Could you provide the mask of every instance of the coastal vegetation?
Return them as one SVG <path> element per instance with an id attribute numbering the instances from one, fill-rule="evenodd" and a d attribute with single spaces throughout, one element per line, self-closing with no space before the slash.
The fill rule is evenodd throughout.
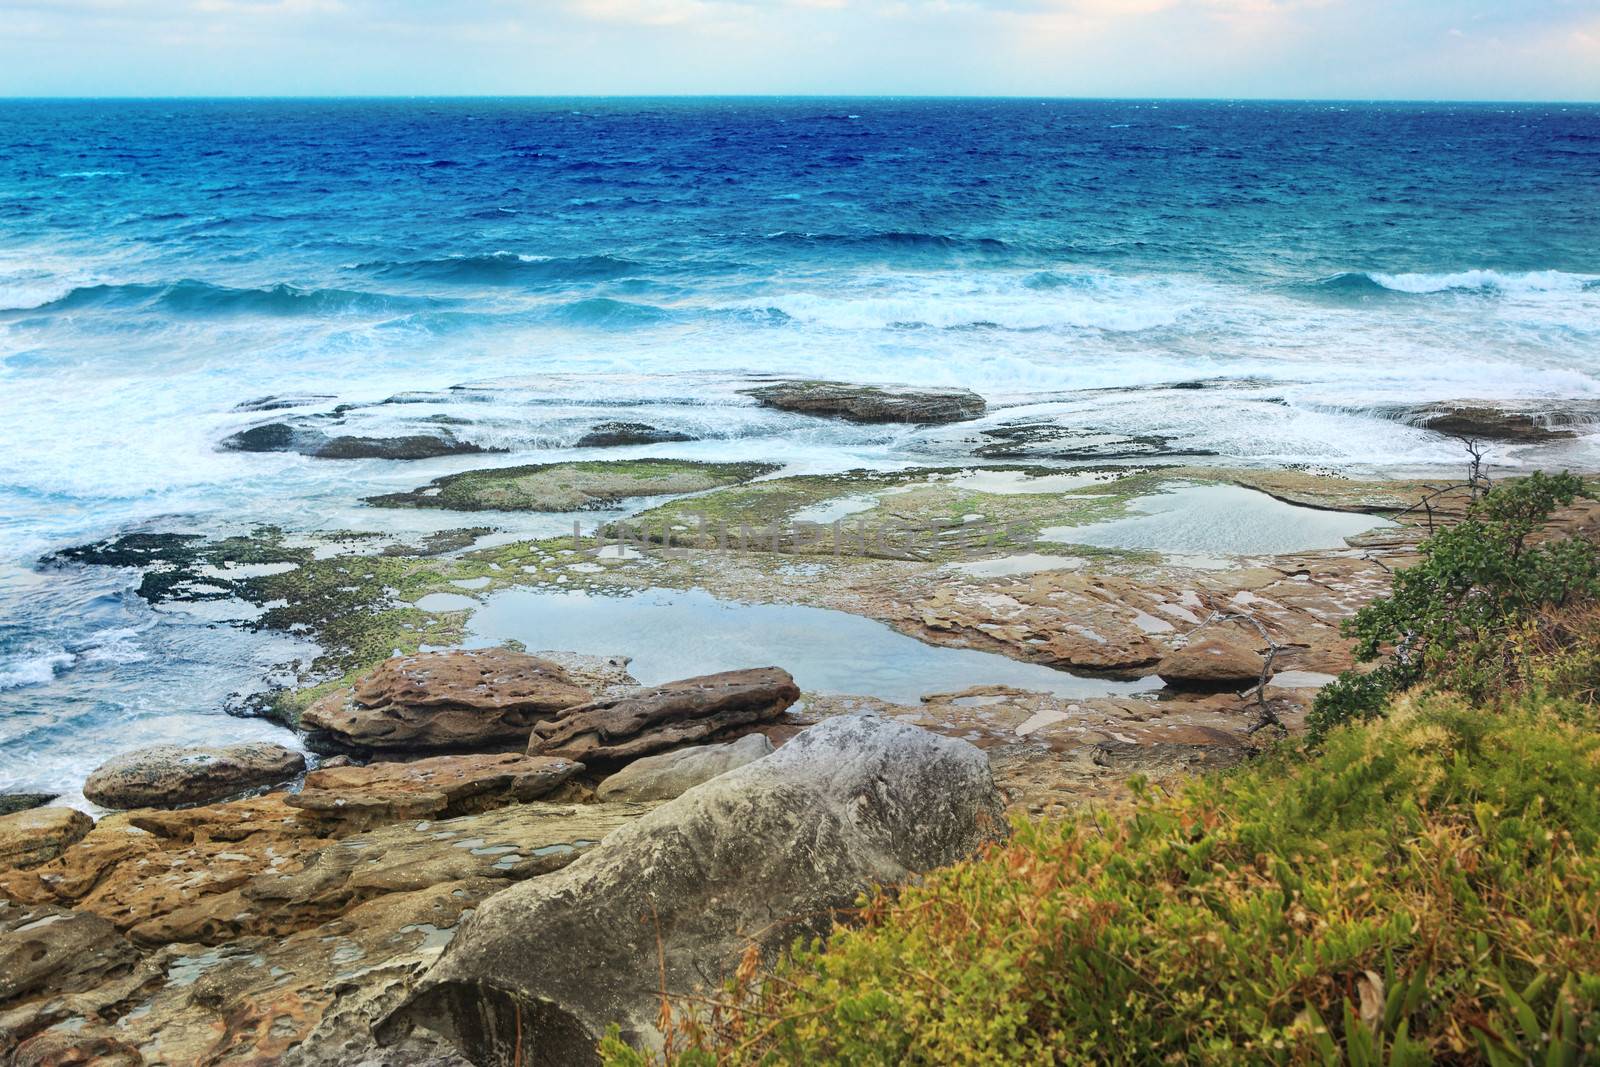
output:
<path id="1" fill-rule="evenodd" d="M 1578 1064 L 1600 1051 L 1600 741 L 1600 624 L 1595 547 L 1586 535 L 1547 530 L 1551 514 L 1584 491 L 1577 477 L 1533 476 L 1494 490 L 1420 545 L 1420 562 L 1396 573 L 1391 594 L 1366 606 L 1346 626 L 1368 667 L 1323 690 L 1305 739 L 1282 742 L 1243 770 L 1193 779 L 1173 793 L 1136 786 L 1133 803 L 1053 821 L 1016 820 L 1009 841 L 906 887 L 869 896 L 838 921 L 829 940 L 801 943 L 770 967 L 753 954 L 716 998 L 662 998 L 667 1064 L 1131 1063 Z M 612 1067 L 638 1067 L 652 1058 L 612 1036 L 602 1050 Z"/>

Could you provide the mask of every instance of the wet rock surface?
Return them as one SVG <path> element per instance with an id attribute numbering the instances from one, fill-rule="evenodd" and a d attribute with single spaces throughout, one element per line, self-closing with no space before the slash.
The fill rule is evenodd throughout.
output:
<path id="1" fill-rule="evenodd" d="M 864 423 L 947 423 L 977 418 L 986 412 L 986 403 L 980 395 L 961 389 L 919 389 L 903 387 L 875 386 L 826 381 L 786 381 L 744 391 L 763 405 L 791 412 L 837 418 Z"/>
<path id="2" fill-rule="evenodd" d="M 610 421 L 596 424 L 575 442 L 575 447 L 616 447 L 681 442 L 695 440 L 692 436 L 684 433 L 663 429 L 643 423 L 633 422 Z"/>
<path id="3" fill-rule="evenodd" d="M 1447 435 L 1471 439 L 1525 443 L 1565 439 L 1576 436 L 1577 432 L 1600 421 L 1600 408 L 1592 404 L 1574 401 L 1540 401 L 1520 403 L 1483 400 L 1457 400 L 1400 409 L 1396 414 L 1401 421 Z"/>
<path id="4" fill-rule="evenodd" d="M 0 816 L 7 815 L 46 805 L 56 798 L 56 794 L 46 793 L 7 793 L 0 793 Z"/>
<path id="5" fill-rule="evenodd" d="M 769 755 L 774 751 L 771 741 L 764 734 L 754 733 L 729 743 L 718 745 L 692 746 L 638 759 L 601 782 L 595 791 L 598 799 L 641 801 L 673 799 L 689 789 L 722 774 Z"/>
<path id="6" fill-rule="evenodd" d="M 36 866 L 58 856 L 67 847 L 84 837 L 93 826 L 93 820 L 82 812 L 66 807 L 38 807 L 0 816 L 0 871 Z"/>
<path id="7" fill-rule="evenodd" d="M 618 832 L 558 874 L 525 883 L 486 901 L 402 1010 L 389 1019 L 381 1033 L 392 1038 L 417 1025 L 442 1033 L 478 1063 L 596 1063 L 595 1042 L 611 1022 L 619 1023 L 628 1040 L 656 1046 L 657 989 L 700 990 L 728 975 L 751 943 L 768 950 L 810 932 L 826 931 L 835 913 L 869 885 L 897 883 L 919 871 L 954 862 L 1005 831 L 1001 808 L 984 755 L 968 744 L 873 716 L 835 718 L 798 734 L 772 755 L 702 784 Z"/>
<path id="8" fill-rule="evenodd" d="M 716 738 L 779 717 L 800 695 L 792 677 L 780 668 L 767 667 L 689 678 L 629 694 L 572 707 L 536 725 L 527 746 L 530 755 L 562 756 L 591 766 L 619 763 L 693 742 Z"/>
<path id="9" fill-rule="evenodd" d="M 225 746 L 152 746 L 119 755 L 92 772 L 82 788 L 86 799 L 107 808 L 175 807 L 212 801 L 244 791 L 286 782 L 305 769 L 305 759 L 301 754 L 276 744 L 260 742 Z"/>
<path id="10" fill-rule="evenodd" d="M 308 707 L 299 719 L 310 746 L 320 751 L 347 752 L 397 751 L 418 752 L 523 747 L 535 722 L 590 699 L 593 693 L 574 682 L 557 664 L 505 648 L 424 653 L 389 659 L 358 679 L 352 688 L 337 690 Z"/>
<path id="11" fill-rule="evenodd" d="M 223 450 L 255 453 L 290 452 L 322 459 L 382 459 L 408 461 L 455 455 L 478 454 L 503 450 L 491 449 L 469 442 L 460 441 L 446 433 L 371 437 L 351 435 L 330 435 L 314 428 L 286 423 L 268 423 L 240 431 L 224 439 L 219 446 Z"/>
<path id="12" fill-rule="evenodd" d="M 605 508 L 632 497 L 699 492 L 748 480 L 775 469 L 772 465 L 753 463 L 708 463 L 685 460 L 651 460 L 647 459 L 540 464 L 479 470 L 446 476 L 413 491 L 369 497 L 367 503 L 382 507 L 439 508 L 462 511 L 496 510 L 562 512 Z"/>

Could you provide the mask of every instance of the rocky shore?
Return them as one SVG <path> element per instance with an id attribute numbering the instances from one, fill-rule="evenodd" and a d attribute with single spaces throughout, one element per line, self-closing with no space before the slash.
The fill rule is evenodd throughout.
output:
<path id="1" fill-rule="evenodd" d="M 1338 624 L 1387 588 L 1431 526 L 1460 516 L 1467 494 L 1419 481 L 1360 481 L 1303 471 L 1111 464 L 1065 468 L 982 462 L 828 474 L 786 473 L 769 465 L 661 459 L 486 467 L 371 500 L 376 506 L 462 512 L 577 512 L 642 498 L 642 509 L 577 537 L 483 538 L 484 529 L 437 530 L 418 545 L 346 533 L 315 542 L 265 528 L 220 538 L 140 533 L 56 554 L 50 564 L 138 566 L 149 602 L 224 599 L 254 606 L 245 625 L 312 636 L 321 651 L 301 682 L 253 708 L 295 730 L 295 745 L 221 744 L 128 751 L 94 772 L 82 789 L 99 816 L 20 797 L 0 813 L 0 1064 L 569 1064 L 591 1062 L 607 1025 L 649 1048 L 661 992 L 691 995 L 801 936 L 817 935 L 864 890 L 953 862 L 1006 835 L 1007 817 L 1121 802 L 1130 775 L 1154 781 L 1234 765 L 1300 722 L 1317 689 L 1354 663 Z M 787 604 L 879 623 L 925 644 L 1073 673 L 1098 696 L 984 680 L 907 702 L 873 690 L 865 657 L 860 690 L 807 688 L 799 653 L 642 683 L 628 671 L 632 647 L 593 649 L 486 641 L 473 616 L 503 594 L 577 591 L 599 598 L 693 589 L 728 603 Z M 941 390 L 900 396 L 824 383 L 777 383 L 756 391 L 761 403 L 822 418 L 949 423 L 981 414 L 982 399 Z M 327 436 L 293 428 L 231 438 L 226 448 L 292 448 L 332 459 Z M 1161 503 L 1179 492 L 1223 516 L 1215 529 L 1163 524 Z M 651 426 L 602 424 L 595 444 L 666 442 Z M 1562 527 L 1593 530 L 1600 510 L 1584 503 L 1558 516 Z M 1034 447 L 1019 433 L 989 446 Z"/>

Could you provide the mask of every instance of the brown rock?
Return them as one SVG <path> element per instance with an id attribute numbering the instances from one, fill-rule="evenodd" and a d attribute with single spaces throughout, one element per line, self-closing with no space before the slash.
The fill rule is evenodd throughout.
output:
<path id="1" fill-rule="evenodd" d="M 82 789 L 87 799 L 108 808 L 172 807 L 214 801 L 232 794 L 287 781 L 305 768 L 304 756 L 278 744 L 256 742 L 218 747 L 152 746 L 119 755 L 92 772 Z"/>
<path id="2" fill-rule="evenodd" d="M 504 648 L 427 653 L 390 659 L 359 680 L 352 690 L 340 690 L 310 705 L 300 718 L 310 746 L 323 751 L 436 751 L 521 748 L 535 722 L 565 708 L 589 701 L 591 693 L 571 680 L 557 664 Z"/>
<path id="3" fill-rule="evenodd" d="M 456 816 L 547 796 L 584 768 L 582 764 L 554 757 L 533 757 L 515 753 L 443 755 L 410 762 L 320 768 L 307 774 L 302 791 L 284 798 L 287 804 L 300 810 L 306 818 L 351 832 L 392 821 Z"/>
<path id="4" fill-rule="evenodd" d="M 65 993 L 86 989 L 113 973 L 131 970 L 138 954 L 109 921 L 94 914 L 42 904 L 21 904 L 0 898 L 0 1004 L 38 993 Z"/>
<path id="5" fill-rule="evenodd" d="M 94 825 L 93 820 L 78 810 L 62 807 L 41 807 L 0 816 L 0 870 L 37 866 L 60 855 L 63 850 L 86 835 Z"/>
<path id="6" fill-rule="evenodd" d="M 567 709 L 556 718 L 538 723 L 528 745 L 529 754 L 558 755 L 592 764 L 621 762 L 688 743 L 714 738 L 742 726 L 773 720 L 799 698 L 799 691 L 790 674 L 774 666 L 689 678 L 633 694 L 601 700 Z"/>
<path id="7" fill-rule="evenodd" d="M 226 944 L 242 936 L 290 933 L 332 919 L 353 907 L 390 894 L 411 892 L 466 879 L 520 880 L 559 869 L 599 842 L 605 835 L 649 810 L 645 806 L 616 804 L 558 805 L 534 802 L 441 821 L 402 822 L 327 843 L 313 853 L 296 855 L 294 863 L 273 864 L 272 848 L 253 856 L 255 873 L 234 887 L 207 895 L 133 926 L 128 933 L 133 942 L 149 945 L 186 942 Z"/>
<path id="8" fill-rule="evenodd" d="M 425 707 L 457 706 L 487 710 L 526 709 L 552 712 L 587 700 L 587 693 L 572 683 L 563 670 L 551 662 L 503 647 L 481 649 L 434 652 L 392 658 L 378 665 L 354 684 L 354 697 L 360 704 L 370 707 L 391 704 Z"/>
<path id="9" fill-rule="evenodd" d="M 1263 664 L 1263 657 L 1253 649 L 1231 637 L 1217 636 L 1195 640 L 1169 655 L 1162 661 L 1157 673 L 1162 680 L 1174 688 L 1222 689 L 1259 682 Z"/>
<path id="10" fill-rule="evenodd" d="M 79 1028 L 49 1030 L 30 1038 L 17 1047 L 7 1062 L 10 1067 L 139 1067 L 146 1062 L 138 1050 L 114 1037 L 102 1028 L 89 1029 Z"/>

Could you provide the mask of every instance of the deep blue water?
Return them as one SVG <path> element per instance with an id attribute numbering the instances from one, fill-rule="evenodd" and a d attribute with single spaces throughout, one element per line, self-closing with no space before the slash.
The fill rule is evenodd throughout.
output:
<path id="1" fill-rule="evenodd" d="M 506 461 L 561 457 L 597 418 L 637 418 L 697 435 L 671 455 L 764 457 L 815 470 L 967 454 L 961 433 L 839 426 L 759 411 L 736 392 L 756 373 L 969 386 L 992 403 L 987 425 L 1048 419 L 1095 434 L 1154 435 L 1228 463 L 1318 463 L 1365 471 L 1455 464 L 1457 445 L 1387 418 L 1397 405 L 1466 397 L 1595 401 L 1600 391 L 1600 108 L 1580 106 L 897 100 L 588 100 L 0 102 L 0 629 L 0 784 L 49 784 L 129 734 L 209 723 L 226 691 L 261 675 L 266 654 L 205 619 L 159 620 L 127 594 L 126 576 L 33 571 L 40 553 L 126 528 L 218 527 L 271 519 L 298 530 L 404 522 L 355 507 L 372 490 L 412 486 L 467 461 L 340 463 L 215 451 L 221 437 L 269 416 L 233 410 L 242 400 L 285 391 L 323 395 L 299 415 L 360 403 L 341 423 L 349 433 L 413 431 L 434 415 L 469 419 L 459 437 L 515 451 Z M 1496 464 L 1597 463 L 1591 436 L 1550 451 L 1499 449 Z M 1202 378 L 1215 389 L 1162 390 Z"/>

